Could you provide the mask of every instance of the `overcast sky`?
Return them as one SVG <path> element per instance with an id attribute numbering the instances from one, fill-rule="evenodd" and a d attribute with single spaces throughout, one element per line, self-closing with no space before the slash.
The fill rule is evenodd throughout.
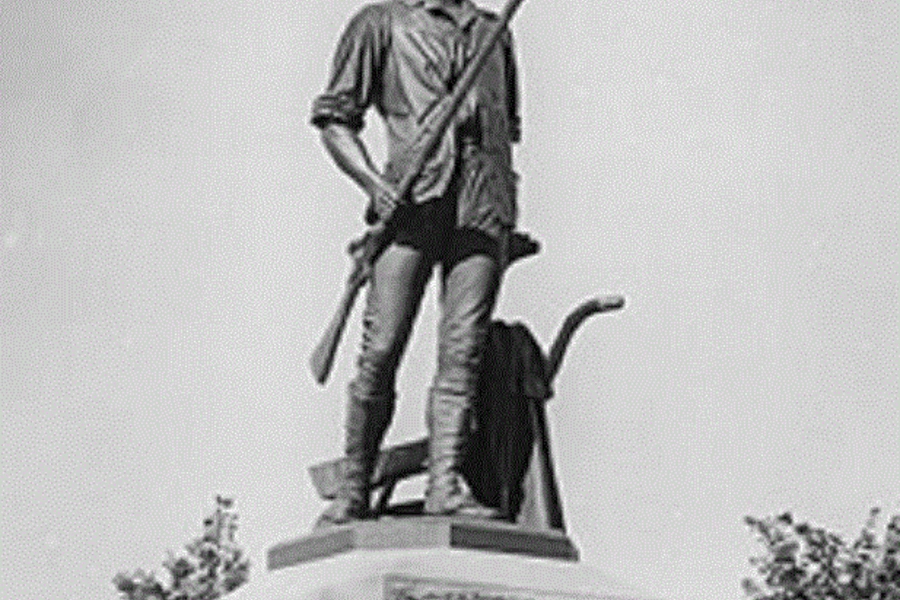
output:
<path id="1" fill-rule="evenodd" d="M 741 519 L 788 510 L 853 537 L 873 505 L 900 512 L 900 336 L 898 332 L 898 8 L 894 0 L 568 2 L 533 0 L 524 4 L 513 26 L 522 76 L 524 139 L 515 156 L 521 182 L 521 227 L 543 242 L 542 253 L 510 269 L 497 317 L 524 320 L 546 345 L 570 307 L 597 293 L 624 293 L 627 310 L 586 323 L 571 347 L 548 409 L 568 524 L 586 562 L 653 595 L 674 600 L 736 598 L 756 545 Z M 317 388 L 306 368 L 307 357 L 334 308 L 349 266 L 342 248 L 361 231 L 362 194 L 332 166 L 307 120 L 310 101 L 323 88 L 337 35 L 360 3 L 355 0 L 88 1 L 3 0 L 0 9 L 0 493 L 0 597 L 75 600 L 114 599 L 110 578 L 120 569 L 153 568 L 195 534 L 216 493 L 236 496 L 243 542 L 262 578 L 267 547 L 306 531 L 321 508 L 305 471 L 308 465 L 340 454 L 345 390 L 359 338 L 359 314 L 354 314 L 329 387 Z M 431 289 L 400 379 L 400 407 L 388 441 L 404 441 L 424 434 L 424 400 L 434 361 L 436 299 Z M 377 147 L 382 132 L 374 115 L 366 136 Z"/>

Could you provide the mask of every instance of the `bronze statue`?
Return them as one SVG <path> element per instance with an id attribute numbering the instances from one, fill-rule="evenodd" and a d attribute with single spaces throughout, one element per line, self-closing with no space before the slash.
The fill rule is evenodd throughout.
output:
<path id="1" fill-rule="evenodd" d="M 370 482 L 381 442 L 394 412 L 395 376 L 426 285 L 436 264 L 440 266 L 441 278 L 438 366 L 428 398 L 429 479 L 424 506 L 425 514 L 496 517 L 497 511 L 478 502 L 462 481 L 463 453 L 491 318 L 516 219 L 515 182 L 511 147 L 520 137 L 515 63 L 507 24 L 521 0 L 511 0 L 500 17 L 477 8 L 470 0 L 389 0 L 364 6 L 351 20 L 338 43 L 330 85 L 313 103 L 311 123 L 320 128 L 323 142 L 338 166 L 364 190 L 369 198 L 366 217 L 376 233 L 365 240 L 364 270 L 357 282 L 368 279 L 362 343 L 356 375 L 348 389 L 344 467 L 334 501 L 320 517 L 319 524 L 338 524 L 370 516 Z M 387 125 L 388 161 L 383 172 L 376 168 L 359 136 L 367 109 L 374 106 Z"/>

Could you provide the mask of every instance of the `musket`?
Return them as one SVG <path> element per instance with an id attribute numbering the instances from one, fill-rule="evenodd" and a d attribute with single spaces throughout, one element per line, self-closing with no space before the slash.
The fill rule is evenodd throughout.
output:
<path id="1" fill-rule="evenodd" d="M 415 150 L 398 188 L 397 199 L 398 206 L 408 202 L 418 178 L 440 142 L 485 64 L 523 0 L 508 0 L 495 25 L 485 42 L 467 66 L 450 95 L 442 100 L 435 117 L 425 124 L 412 146 Z M 324 333 L 310 356 L 309 364 L 315 380 L 320 384 L 324 384 L 330 374 L 337 348 L 359 291 L 370 277 L 373 264 L 382 251 L 389 245 L 393 235 L 393 210 L 392 213 L 377 221 L 363 236 L 349 244 L 348 250 L 353 258 L 354 264 L 337 309 Z"/>

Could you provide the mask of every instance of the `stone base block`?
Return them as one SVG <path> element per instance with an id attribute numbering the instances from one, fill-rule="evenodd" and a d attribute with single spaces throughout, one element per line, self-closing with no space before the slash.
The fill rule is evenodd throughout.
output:
<path id="1" fill-rule="evenodd" d="M 647 598 L 638 592 L 589 567 L 569 561 L 510 554 L 496 554 L 484 551 L 433 547 L 414 549 L 352 550 L 316 560 L 253 575 L 250 582 L 229 595 L 228 600 L 639 600 Z"/>
<path id="2" fill-rule="evenodd" d="M 578 550 L 564 532 L 552 530 L 529 530 L 505 523 L 493 521 L 436 517 L 384 518 L 375 521 L 362 521 L 344 526 L 328 528 L 273 546 L 268 553 L 268 569 L 274 570 L 355 550 L 422 548 L 435 548 L 481 550 L 574 561 L 578 560 Z"/>

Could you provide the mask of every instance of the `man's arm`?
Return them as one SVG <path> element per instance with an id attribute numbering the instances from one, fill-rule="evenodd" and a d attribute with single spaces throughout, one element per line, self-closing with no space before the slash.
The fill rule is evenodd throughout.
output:
<path id="1" fill-rule="evenodd" d="M 386 182 L 375 166 L 364 144 L 355 131 L 345 124 L 335 121 L 329 123 L 322 128 L 321 135 L 322 142 L 339 168 L 361 187 L 370 199 L 371 207 L 382 218 L 390 214 L 397 204 L 397 193 L 394 187 Z"/>
<path id="2" fill-rule="evenodd" d="M 384 4 L 369 4 L 354 15 L 341 37 L 335 52 L 331 78 L 327 90 L 313 101 L 311 123 L 320 129 L 322 142 L 338 167 L 364 190 L 371 200 L 369 208 L 381 216 L 393 210 L 395 194 L 392 186 L 387 184 L 376 167 L 358 134 L 363 129 L 365 112 L 377 100 L 374 95 L 379 87 L 378 81 L 383 68 L 387 43 L 389 11 Z"/>

